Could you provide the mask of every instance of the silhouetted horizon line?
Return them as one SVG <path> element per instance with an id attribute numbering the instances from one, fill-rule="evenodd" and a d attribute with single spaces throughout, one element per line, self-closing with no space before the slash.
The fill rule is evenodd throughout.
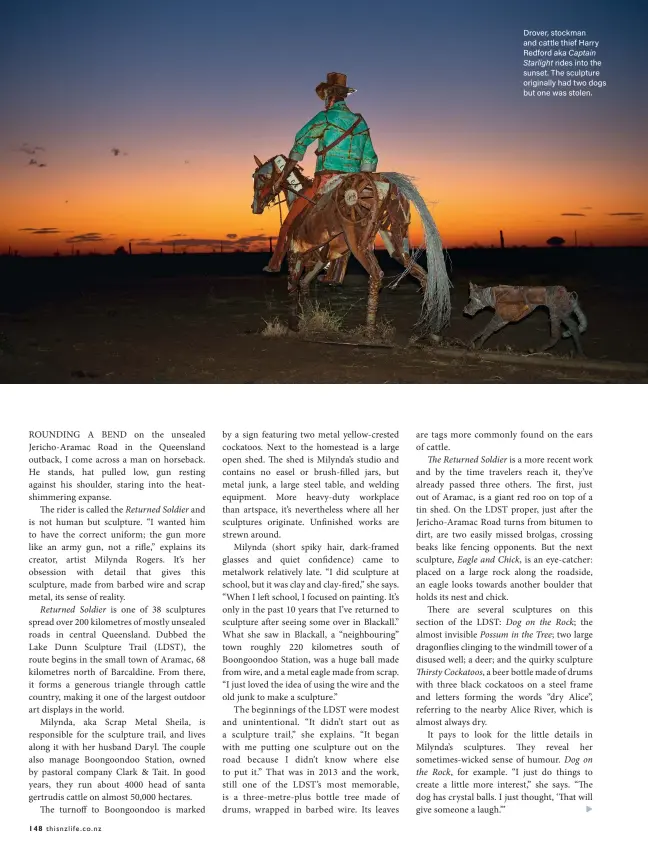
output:
<path id="1" fill-rule="evenodd" d="M 117 254 L 113 251 L 105 252 L 90 251 L 73 254 L 66 252 L 56 253 L 22 254 L 19 250 L 9 253 L 5 249 L 0 251 L 0 259 L 43 259 L 50 258 L 67 259 L 90 258 L 110 258 L 121 261 L 137 258 L 150 257 L 161 257 L 180 260 L 187 257 L 214 257 L 240 258 L 244 256 L 270 256 L 271 252 L 267 250 L 234 250 L 221 252 L 207 251 L 166 252 L 162 251 L 139 252 Z M 481 245 L 453 246 L 444 248 L 445 252 L 470 250 L 468 251 L 508 252 L 515 250 L 545 250 L 553 252 L 563 252 L 595 250 L 607 250 L 648 249 L 648 245 L 635 244 L 613 245 L 562 245 L 558 246 L 546 245 L 522 245 L 507 246 L 503 248 L 493 245 Z M 376 248 L 375 253 L 388 254 L 386 248 Z"/>

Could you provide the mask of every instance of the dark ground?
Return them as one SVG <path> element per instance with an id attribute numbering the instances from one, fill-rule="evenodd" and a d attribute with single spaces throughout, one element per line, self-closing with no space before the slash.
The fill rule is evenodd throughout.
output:
<path id="1" fill-rule="evenodd" d="M 311 343 L 293 334 L 284 338 L 265 338 L 259 333 L 274 316 L 287 320 L 286 274 L 271 277 L 261 272 L 268 254 L 168 255 L 96 256 L 27 259 L 0 257 L 0 380 L 4 383 L 316 383 L 645 382 L 645 374 L 613 368 L 608 372 L 561 366 L 573 348 L 571 340 L 561 340 L 544 366 L 531 366 L 518 354 L 540 346 L 549 335 L 547 310 L 539 309 L 519 324 L 508 326 L 488 340 L 484 349 L 512 352 L 505 362 L 438 357 L 432 347 L 406 347 L 421 307 L 416 284 L 405 279 L 396 290 L 382 290 L 379 315 L 396 328 L 392 349 Z M 481 284 L 562 284 L 576 292 L 590 325 L 582 340 L 589 361 L 648 362 L 648 337 L 645 326 L 648 300 L 648 248 L 458 249 L 450 253 L 453 303 L 452 323 L 443 336 L 449 342 L 469 340 L 493 315 L 489 309 L 471 319 L 461 315 L 468 298 L 468 280 Z M 342 315 L 349 330 L 363 323 L 367 288 L 366 275 L 352 261 L 343 288 L 313 285 L 313 294 L 320 306 Z M 387 277 L 398 275 L 398 266 L 382 253 L 377 253 Z"/>

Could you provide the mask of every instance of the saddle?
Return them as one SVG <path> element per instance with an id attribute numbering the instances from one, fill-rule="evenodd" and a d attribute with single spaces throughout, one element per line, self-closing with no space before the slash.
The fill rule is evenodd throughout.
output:
<path id="1" fill-rule="evenodd" d="M 312 199 L 299 213 L 294 219 L 291 231 L 293 237 L 303 229 L 308 232 L 307 238 L 314 237 L 319 244 L 319 236 L 324 232 L 340 234 L 345 221 L 349 223 L 363 224 L 372 218 L 372 203 L 380 203 L 389 192 L 389 184 L 379 180 L 378 173 L 360 172 L 335 172 L 322 184 Z M 308 221 L 314 214 L 315 227 L 314 231 Z"/>

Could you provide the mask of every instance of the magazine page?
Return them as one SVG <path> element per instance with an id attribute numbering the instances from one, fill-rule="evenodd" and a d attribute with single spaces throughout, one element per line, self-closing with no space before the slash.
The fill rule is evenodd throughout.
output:
<path id="1" fill-rule="evenodd" d="M 647 350 L 645 326 L 648 174 L 644 5 L 461 1 L 446 8 L 420 2 L 403 9 L 354 0 L 341 8 L 162 3 L 35 3 L 4 15 L 0 97 L 0 424 L 2 557 L 5 567 L 2 794 L 9 842 L 68 838 L 208 842 L 220 835 L 288 844 L 367 836 L 379 844 L 436 834 L 493 844 L 576 840 L 642 842 L 645 741 L 638 728 L 644 688 L 640 667 Z"/>
<path id="2" fill-rule="evenodd" d="M 645 454 L 637 451 L 641 424 L 632 386 L 610 386 L 602 407 L 597 386 L 574 386 L 569 416 L 556 413 L 551 386 L 506 388 L 505 403 L 490 404 L 491 386 L 421 388 L 301 386 L 299 399 L 292 386 L 224 386 L 214 395 L 199 386 L 91 388 L 83 399 L 74 386 L 45 386 L 36 398 L 24 387 L 7 388 L 15 412 L 5 428 L 7 574 L 5 712 L 7 764 L 3 774 L 12 842 L 26 842 L 32 831 L 60 838 L 71 831 L 171 843 L 182 833 L 205 840 L 217 830 L 247 838 L 296 843 L 305 831 L 317 842 L 369 833 L 378 843 L 389 843 L 406 826 L 409 837 L 424 836 L 430 824 L 450 836 L 513 844 L 522 825 L 531 844 L 553 837 L 639 840 L 644 741 L 632 716 L 643 694 L 636 676 L 644 574 L 640 533 Z"/>

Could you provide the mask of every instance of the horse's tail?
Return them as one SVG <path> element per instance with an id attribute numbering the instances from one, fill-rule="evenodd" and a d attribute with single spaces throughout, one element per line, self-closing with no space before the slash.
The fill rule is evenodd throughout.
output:
<path id="1" fill-rule="evenodd" d="M 449 324 L 451 311 L 450 296 L 451 283 L 447 273 L 444 254 L 440 236 L 434 220 L 421 195 L 410 177 L 396 172 L 381 172 L 381 176 L 396 187 L 415 206 L 422 220 L 424 231 L 427 261 L 427 286 L 424 293 L 421 314 L 417 326 L 425 333 L 437 333 Z"/>
<path id="2" fill-rule="evenodd" d="M 577 294 L 574 291 L 571 295 L 571 300 L 572 310 L 576 317 L 578 322 L 578 330 L 581 335 L 588 327 L 588 322 L 586 316 L 580 307 Z M 567 338 L 572 337 L 571 332 L 568 330 L 563 333 L 562 337 Z"/>

